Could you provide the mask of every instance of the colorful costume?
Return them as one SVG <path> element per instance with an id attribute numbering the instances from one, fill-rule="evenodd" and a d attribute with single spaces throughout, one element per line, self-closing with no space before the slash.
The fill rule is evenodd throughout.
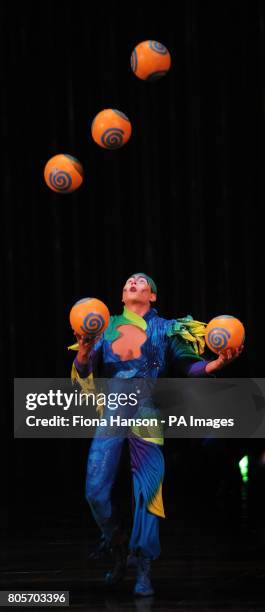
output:
<path id="1" fill-rule="evenodd" d="M 88 389 L 93 375 L 123 381 L 124 385 L 132 378 L 144 378 L 153 379 L 165 375 L 166 369 L 172 365 L 178 370 L 175 374 L 193 377 L 206 375 L 205 368 L 208 362 L 201 357 L 204 347 L 205 324 L 193 320 L 191 316 L 181 319 L 167 320 L 159 317 L 156 310 L 152 308 L 142 317 L 124 308 L 123 315 L 111 317 L 110 324 L 103 336 L 93 348 L 86 365 L 80 365 L 76 357 L 73 365 L 72 378 L 77 380 L 85 392 Z M 164 436 L 144 438 L 137 429 L 131 429 L 128 433 L 135 502 L 135 508 L 133 526 L 130 542 L 131 549 L 142 554 L 151 559 L 158 557 L 160 552 L 159 535 L 159 517 L 165 517 L 162 498 L 162 485 L 164 473 L 164 460 L 161 448 Z M 106 437 L 99 426 L 90 448 L 87 467 L 86 495 L 95 519 L 106 539 L 110 541 L 118 525 L 111 499 L 111 491 L 117 472 L 124 436 Z M 120 325 L 135 325 L 146 333 L 146 340 L 141 347 L 141 355 L 136 359 L 122 360 L 112 349 L 112 344 L 120 335 Z M 137 415 L 152 416 L 156 410 L 147 394 L 145 398 L 139 402 Z M 107 419 L 110 412 L 107 406 L 103 416 Z M 128 417 L 127 405 L 122 415 Z"/>

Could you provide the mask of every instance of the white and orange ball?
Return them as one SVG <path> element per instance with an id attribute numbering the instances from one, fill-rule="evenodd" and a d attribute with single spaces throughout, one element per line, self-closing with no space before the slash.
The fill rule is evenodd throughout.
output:
<path id="1" fill-rule="evenodd" d="M 235 349 L 240 347 L 243 343 L 245 338 L 245 330 L 241 321 L 234 317 L 229 315 L 222 315 L 212 319 L 208 324 L 205 331 L 205 340 L 209 349 L 218 354 L 224 350 L 231 348 Z"/>
<path id="2" fill-rule="evenodd" d="M 75 157 L 67 154 L 58 154 L 50 159 L 46 164 L 44 171 L 44 175 L 45 181 L 49 188 L 55 192 L 64 194 L 73 192 L 81 186 L 83 182 L 84 173 L 82 165 Z"/>
<path id="3" fill-rule="evenodd" d="M 135 47 L 131 55 L 131 67 L 134 74 L 140 79 L 150 81 L 154 81 L 159 79 L 166 75 L 170 68 L 171 64 L 171 57 L 167 48 L 159 42 L 151 40 L 147 40 L 140 43 Z"/>
<path id="4" fill-rule="evenodd" d="M 102 301 L 95 298 L 91 298 L 87 297 L 82 299 L 75 303 L 70 312 L 70 324 L 75 333 L 85 336 L 92 339 L 103 333 L 109 324 L 110 318 L 110 314 L 108 308 Z"/>
<path id="5" fill-rule="evenodd" d="M 105 109 L 97 114 L 94 119 L 91 127 L 92 137 L 98 145 L 106 149 L 118 149 L 125 145 L 131 137 L 132 129 L 130 121 L 126 115 L 120 111 L 115 109 Z"/>

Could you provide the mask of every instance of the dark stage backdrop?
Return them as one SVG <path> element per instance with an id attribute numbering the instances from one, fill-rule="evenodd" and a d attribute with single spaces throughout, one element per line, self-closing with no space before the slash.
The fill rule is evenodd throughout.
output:
<path id="1" fill-rule="evenodd" d="M 180 2 L 144 3 L 101 2 L 47 3 L 32 6 L 3 4 L 1 8 L 1 64 L 2 216 L 2 246 L 5 265 L 2 292 L 4 344 L 3 355 L 10 377 L 68 376 L 72 357 L 65 347 L 73 342 L 68 317 L 72 303 L 85 296 L 96 296 L 107 303 L 112 313 L 120 311 L 121 289 L 126 278 L 135 271 L 144 271 L 155 278 L 159 291 L 158 309 L 162 316 L 173 318 L 191 314 L 197 319 L 206 321 L 219 314 L 233 314 L 244 322 L 246 329 L 246 349 L 239 361 L 230 367 L 231 376 L 263 376 L 264 306 L 264 31 L 265 8 L 263 1 L 237 2 L 184 0 Z M 75 508 L 82 489 L 87 441 L 16 441 L 12 442 L 13 470 L 11 474 L 13 508 L 30 506 L 38 512 L 53 505 L 52 496 Z M 136 43 L 150 38 L 162 42 L 171 51 L 172 67 L 166 78 L 153 83 L 141 82 L 130 70 L 130 54 Z M 118 108 L 130 118 L 133 128 L 131 141 L 120 151 L 104 151 L 91 140 L 90 127 L 94 116 L 104 108 Z M 43 179 L 44 165 L 50 157 L 63 151 L 77 157 L 84 164 L 85 180 L 81 189 L 74 195 L 55 195 L 46 186 Z M 9 415 L 13 409 L 8 397 L 4 405 Z"/>

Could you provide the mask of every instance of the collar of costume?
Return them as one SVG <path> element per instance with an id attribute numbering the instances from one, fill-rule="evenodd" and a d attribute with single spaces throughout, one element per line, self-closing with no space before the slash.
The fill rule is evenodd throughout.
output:
<path id="1" fill-rule="evenodd" d="M 149 309 L 143 317 L 131 311 L 124 307 L 123 313 L 121 315 L 113 316 L 111 317 L 109 326 L 104 333 L 104 336 L 107 341 L 112 342 L 118 338 L 122 334 L 117 328 L 122 325 L 126 325 L 130 324 L 134 325 L 138 327 L 144 331 L 147 329 L 147 324 L 149 320 L 157 315 L 157 311 L 153 308 Z"/>

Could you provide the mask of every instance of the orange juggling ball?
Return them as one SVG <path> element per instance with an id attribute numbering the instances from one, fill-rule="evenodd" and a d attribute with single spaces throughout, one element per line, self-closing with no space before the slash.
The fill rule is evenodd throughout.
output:
<path id="1" fill-rule="evenodd" d="M 108 327 L 110 319 L 110 314 L 106 305 L 101 301 L 96 298 L 92 298 L 86 297 L 75 303 L 70 312 L 70 323 L 73 330 L 78 334 L 84 335 L 92 339 L 104 332 L 104 330 Z"/>
<path id="2" fill-rule="evenodd" d="M 116 149 L 120 148 L 126 144 L 130 138 L 132 130 L 131 124 L 127 116 L 119 110 L 113 109 L 105 109 L 98 113 L 93 120 L 91 128 L 92 136 L 96 143 L 103 148 L 108 149 Z"/>
<path id="3" fill-rule="evenodd" d="M 58 154 L 50 159 L 47 163 L 44 170 L 44 177 L 46 183 L 50 189 L 58 193 L 64 193 L 62 194 L 70 193 L 78 189 L 82 185 L 84 173 L 81 163 L 76 158 L 66 154 Z"/>
<path id="4" fill-rule="evenodd" d="M 210 350 L 216 353 L 219 353 L 224 350 L 230 348 L 238 348 L 243 344 L 245 337 L 245 332 L 243 324 L 235 317 L 228 315 L 222 315 L 212 319 L 208 324 L 205 331 L 205 341 Z"/>
<path id="5" fill-rule="evenodd" d="M 166 75 L 170 68 L 171 64 L 171 57 L 167 48 L 162 44 L 156 41 L 148 40 L 140 43 L 135 47 L 131 55 L 131 68 L 135 75 L 140 79 L 150 81 L 156 80 Z"/>

